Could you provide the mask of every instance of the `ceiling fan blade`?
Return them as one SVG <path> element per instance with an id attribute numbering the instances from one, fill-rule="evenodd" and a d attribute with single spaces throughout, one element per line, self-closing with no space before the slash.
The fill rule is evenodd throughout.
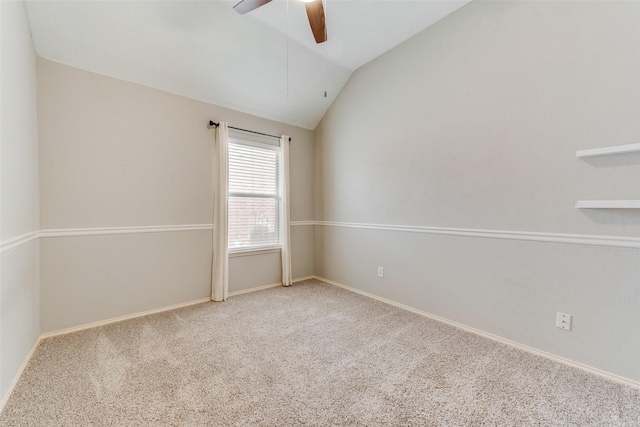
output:
<path id="1" fill-rule="evenodd" d="M 327 39 L 327 33 L 325 21 L 325 16 L 323 4 L 322 0 L 316 0 L 311 2 L 305 3 L 307 13 L 312 32 L 317 43 L 324 43 Z"/>
<path id="2" fill-rule="evenodd" d="M 272 0 L 242 0 L 233 7 L 235 11 L 241 14 L 244 14 L 260 7 L 270 2 Z"/>

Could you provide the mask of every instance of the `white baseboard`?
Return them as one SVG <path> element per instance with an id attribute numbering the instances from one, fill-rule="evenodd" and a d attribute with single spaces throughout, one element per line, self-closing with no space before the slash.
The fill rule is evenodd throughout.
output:
<path id="1" fill-rule="evenodd" d="M 228 295 L 228 297 L 231 297 L 247 293 L 258 291 L 275 287 L 282 286 L 282 282 L 278 282 L 278 283 L 269 284 L 242 290 L 231 292 Z"/>
<path id="2" fill-rule="evenodd" d="M 139 317 L 176 309 L 188 306 L 211 301 L 209 297 L 155 309 L 145 311 L 132 314 L 90 323 L 78 326 L 45 333 L 41 334 L 39 339 L 43 339 L 51 337 L 75 332 L 105 325 Z M 229 297 L 246 293 L 257 291 L 274 287 L 281 286 L 281 282 L 272 284 L 264 285 L 248 289 L 232 292 L 228 294 Z M 293 283 L 309 279 L 313 279 L 317 276 L 307 276 L 300 278 L 294 279 Z"/>
<path id="3" fill-rule="evenodd" d="M 231 292 L 227 295 L 230 297 L 239 295 L 252 292 L 258 291 L 275 287 L 282 286 L 282 282 L 278 282 L 272 284 L 264 285 L 243 290 Z M 299 278 L 293 279 L 293 283 L 296 283 L 305 280 L 311 279 L 315 279 L 317 276 L 307 276 Z"/>
<path id="4" fill-rule="evenodd" d="M 590 366 L 525 345 L 487 332 L 428 313 L 364 291 L 362 291 L 322 277 L 315 276 L 316 279 L 344 289 L 391 305 L 435 320 L 492 340 L 547 359 L 570 366 L 627 386 L 640 389 L 640 382 L 616 375 Z"/>
<path id="5" fill-rule="evenodd" d="M 0 413 L 3 410 L 5 405 L 9 399 L 22 374 L 32 357 L 42 338 L 42 336 L 39 336 L 34 343 L 30 351 L 17 372 L 5 394 L 0 401 Z"/>
<path id="6" fill-rule="evenodd" d="M 155 309 L 145 311 L 132 314 L 90 323 L 78 326 L 45 333 L 41 334 L 39 339 L 43 339 L 51 337 L 75 332 L 101 326 L 126 320 L 162 312 L 210 301 L 209 297 L 196 300 Z M 233 292 L 229 293 L 229 297 L 246 293 L 257 291 L 274 287 L 281 286 L 281 282 L 270 284 Z M 308 276 L 300 278 L 294 279 L 294 283 L 304 280 L 317 278 L 315 276 Z"/>
<path id="7" fill-rule="evenodd" d="M 155 309 L 145 311 L 132 314 L 90 323 L 78 326 L 55 331 L 45 333 L 40 335 L 40 339 L 43 339 L 75 332 L 105 325 L 131 319 L 158 313 L 205 302 L 212 301 L 209 297 L 196 300 Z"/>

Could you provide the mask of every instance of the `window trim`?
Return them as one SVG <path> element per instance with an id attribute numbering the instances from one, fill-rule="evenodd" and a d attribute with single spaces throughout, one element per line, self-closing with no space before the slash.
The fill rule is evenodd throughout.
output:
<path id="1" fill-rule="evenodd" d="M 281 253 L 281 246 L 277 247 L 264 248 L 256 249 L 244 249 L 232 251 L 230 250 L 228 253 L 228 257 L 231 258 L 249 256 L 253 256 L 274 253 Z"/>
<path id="2" fill-rule="evenodd" d="M 228 145 L 243 145 L 273 151 L 277 153 L 277 165 L 276 182 L 277 194 L 275 195 L 260 193 L 236 192 L 228 191 L 227 197 L 242 197 L 263 198 L 276 199 L 278 207 L 276 211 L 276 221 L 278 225 L 278 244 L 272 244 L 248 247 L 234 248 L 230 248 L 227 242 L 228 258 L 236 257 L 256 255 L 279 252 L 282 250 L 282 238 L 283 228 L 282 220 L 283 198 L 282 194 L 284 190 L 282 184 L 282 150 L 280 145 L 275 145 L 264 143 L 245 140 L 235 137 L 229 137 L 228 141 Z M 230 182 L 228 179 L 227 188 L 229 188 Z"/>

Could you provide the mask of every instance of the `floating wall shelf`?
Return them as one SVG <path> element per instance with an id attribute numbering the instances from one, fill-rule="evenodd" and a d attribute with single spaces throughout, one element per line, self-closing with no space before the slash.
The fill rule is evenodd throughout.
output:
<path id="1" fill-rule="evenodd" d="M 576 156 L 580 158 L 584 158 L 600 156 L 619 154 L 625 154 L 629 153 L 640 152 L 640 142 L 635 144 L 619 145 L 615 146 L 605 147 L 592 149 L 580 150 L 576 152 Z"/>
<path id="2" fill-rule="evenodd" d="M 575 207 L 581 209 L 640 209 L 640 200 L 590 200 L 586 201 L 577 201 Z"/>
<path id="3" fill-rule="evenodd" d="M 640 209 L 640 200 L 588 200 L 584 201 L 577 201 L 575 207 L 579 209 Z M 576 156 L 580 158 L 584 158 L 609 155 L 622 154 L 626 154 L 640 152 L 640 143 L 634 143 L 636 144 L 631 144 L 612 146 L 593 149 L 589 149 L 576 151 Z"/>

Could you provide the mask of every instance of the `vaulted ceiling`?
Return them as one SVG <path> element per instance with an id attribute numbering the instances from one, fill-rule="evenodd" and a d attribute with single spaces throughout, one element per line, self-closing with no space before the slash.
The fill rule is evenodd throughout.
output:
<path id="1" fill-rule="evenodd" d="M 35 50 L 39 56 L 72 66 L 313 130 L 353 72 L 358 68 L 464 5 L 467 1 L 387 0 L 327 0 L 325 7 L 329 41 L 318 46 L 313 39 L 303 3 L 298 0 L 276 0 L 243 16 L 232 10 L 236 0 L 182 1 L 49 1 L 27 1 L 27 9 Z"/>

